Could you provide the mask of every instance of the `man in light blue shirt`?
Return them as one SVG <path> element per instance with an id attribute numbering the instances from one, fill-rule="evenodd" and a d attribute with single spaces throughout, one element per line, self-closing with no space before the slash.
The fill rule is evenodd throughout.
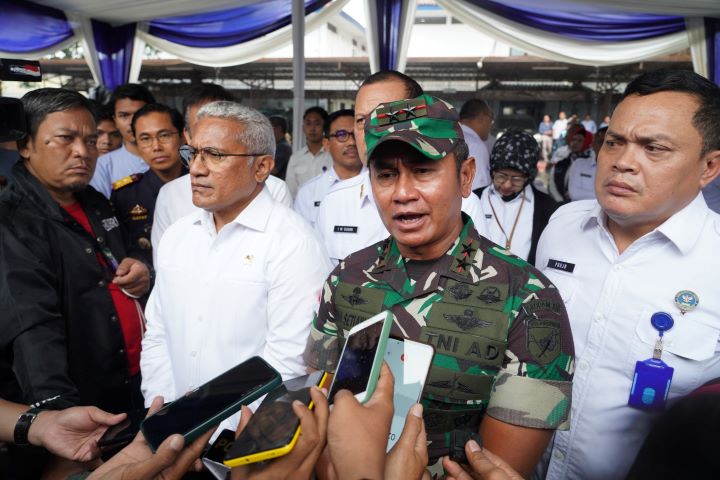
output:
<path id="1" fill-rule="evenodd" d="M 149 167 L 141 158 L 132 132 L 131 123 L 134 113 L 148 103 L 155 103 L 154 97 L 146 87 L 138 84 L 126 84 L 118 87 L 113 93 L 110 104 L 113 109 L 113 117 L 116 125 L 123 137 L 123 145 L 120 149 L 112 151 L 98 158 L 95 172 L 90 185 L 109 199 L 113 183 L 131 174 L 146 172 Z"/>

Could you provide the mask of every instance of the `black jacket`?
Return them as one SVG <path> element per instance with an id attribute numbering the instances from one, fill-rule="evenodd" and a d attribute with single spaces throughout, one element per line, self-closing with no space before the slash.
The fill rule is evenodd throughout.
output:
<path id="1" fill-rule="evenodd" d="M 101 248 L 108 248 L 118 261 L 126 257 L 127 237 L 120 226 L 108 201 L 91 187 L 76 194 L 98 238 L 93 238 L 55 202 L 45 189 L 20 162 L 13 168 L 14 181 L 0 196 L 0 397 L 14 401 L 31 403 L 61 395 L 51 406 L 62 407 L 75 404 L 94 405 L 113 412 L 126 411 L 131 408 L 133 392 L 120 322 L 107 286 L 113 275 L 111 271 L 100 264 L 96 256 Z"/>
<path id="2" fill-rule="evenodd" d="M 531 245 L 527 261 L 532 265 L 535 265 L 536 251 L 540 236 L 545 227 L 548 223 L 552 215 L 560 205 L 550 196 L 538 190 L 531 185 L 534 196 L 533 222 L 531 236 Z M 475 189 L 474 192 L 479 198 L 482 198 L 482 192 L 486 187 Z"/>

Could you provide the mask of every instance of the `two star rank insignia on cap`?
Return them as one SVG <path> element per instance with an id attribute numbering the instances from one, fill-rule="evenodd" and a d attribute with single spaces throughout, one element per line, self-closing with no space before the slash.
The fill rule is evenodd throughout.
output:
<path id="1" fill-rule="evenodd" d="M 390 103 L 378 109 L 376 113 L 377 116 L 378 126 L 388 125 L 402 122 L 421 117 L 427 116 L 427 105 L 423 99 L 413 99 L 411 100 L 404 100 Z"/>

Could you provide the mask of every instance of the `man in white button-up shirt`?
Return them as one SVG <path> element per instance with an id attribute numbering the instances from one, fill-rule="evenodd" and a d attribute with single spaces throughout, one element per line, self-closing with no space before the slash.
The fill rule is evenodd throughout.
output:
<path id="1" fill-rule="evenodd" d="M 329 114 L 321 107 L 315 106 L 307 109 L 303 116 L 303 131 L 307 144 L 298 151 L 294 152 L 289 159 L 285 180 L 293 198 L 297 195 L 301 186 L 316 176 L 327 171 L 331 166 L 332 160 L 324 145 L 324 126 Z"/>
<path id="2" fill-rule="evenodd" d="M 192 197 L 190 175 L 188 174 L 169 182 L 161 188 L 156 200 L 151 236 L 153 251 L 153 261 L 156 262 L 156 253 L 161 239 L 166 229 L 178 219 L 196 210 L 192 202 Z M 191 144 L 192 127 L 196 120 L 196 114 L 203 105 L 216 101 L 234 101 L 233 94 L 219 85 L 205 83 L 192 88 L 184 98 L 185 128 L 183 132 L 186 143 Z M 270 174 L 265 183 L 273 198 L 287 206 L 292 206 L 292 198 L 284 181 Z"/>
<path id="3" fill-rule="evenodd" d="M 489 161 L 491 149 L 486 143 L 490 137 L 490 133 L 494 120 L 494 114 L 488 105 L 484 100 L 477 98 L 473 98 L 464 103 L 459 113 L 461 126 L 469 151 L 470 156 L 475 159 L 476 169 L 475 176 L 473 180 L 472 189 L 474 190 L 488 186 L 491 182 L 490 169 Z"/>
<path id="4" fill-rule="evenodd" d="M 542 235 L 537 255 L 537 265 L 557 287 L 565 300 L 574 337 L 577 365 L 574 380 L 570 431 L 555 433 L 553 450 L 546 453 L 547 479 L 617 479 L 626 475 L 657 413 L 628 406 L 637 362 L 651 358 L 659 334 L 650 321 L 655 312 L 666 312 L 674 318 L 674 326 L 664 334 L 661 360 L 674 369 L 668 400 L 672 401 L 720 375 L 720 298 L 716 276 L 720 268 L 720 216 L 709 210 L 699 190 L 714 180 L 720 170 L 720 88 L 695 73 L 679 71 L 659 71 L 646 74 L 630 83 L 614 113 L 597 164 L 596 188 L 597 200 L 576 201 L 559 209 Z"/>
<path id="5" fill-rule="evenodd" d="M 324 135 L 323 148 L 330 154 L 332 161 L 330 168 L 304 183 L 297 193 L 293 208 L 314 227 L 322 200 L 333 185 L 341 181 L 357 176 L 363 167 L 359 156 L 354 135 L 354 109 L 341 109 L 329 115 L 323 128 Z"/>
<path id="6" fill-rule="evenodd" d="M 264 183 L 272 169 L 275 143 L 269 121 L 258 112 L 233 102 L 213 102 L 202 107 L 193 126 L 191 143 L 180 151 L 189 164 L 193 203 L 201 209 L 184 217 L 168 228 L 160 243 L 157 259 L 157 279 L 146 309 L 147 327 L 141 359 L 142 389 L 148 404 L 157 395 L 172 400 L 254 355 L 261 355 L 286 378 L 303 374 L 306 370 L 302 354 L 323 281 L 330 269 L 326 254 L 311 229 L 299 215 L 272 198 Z"/>

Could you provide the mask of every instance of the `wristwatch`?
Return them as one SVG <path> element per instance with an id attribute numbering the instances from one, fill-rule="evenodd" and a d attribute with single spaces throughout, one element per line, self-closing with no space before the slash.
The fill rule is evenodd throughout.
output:
<path id="1" fill-rule="evenodd" d="M 16 445 L 23 446 L 29 445 L 28 434 L 30 427 L 37 417 L 37 416 L 43 409 L 34 407 L 23 413 L 19 417 L 14 429 L 14 442 Z"/>

